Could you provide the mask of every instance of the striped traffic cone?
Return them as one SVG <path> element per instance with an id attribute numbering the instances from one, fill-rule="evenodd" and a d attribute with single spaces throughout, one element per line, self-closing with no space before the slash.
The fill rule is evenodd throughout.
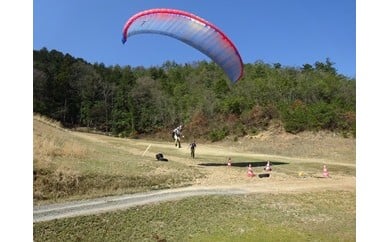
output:
<path id="1" fill-rule="evenodd" d="M 323 165 L 323 177 L 329 177 L 329 173 L 327 169 L 326 165 Z"/>
<path id="2" fill-rule="evenodd" d="M 251 164 L 248 165 L 247 175 L 248 177 L 252 177 L 255 176 L 255 175 L 252 169 Z"/>

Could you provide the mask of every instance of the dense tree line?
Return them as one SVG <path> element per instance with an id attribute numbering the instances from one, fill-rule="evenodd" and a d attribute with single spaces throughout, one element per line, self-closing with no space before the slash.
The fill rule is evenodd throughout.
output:
<path id="1" fill-rule="evenodd" d="M 120 136 L 129 136 L 137 134 L 151 134 L 172 129 L 179 124 L 184 124 L 187 131 L 194 136 L 207 138 L 211 140 L 218 140 L 230 135 L 240 136 L 267 128 L 271 121 L 276 121 L 282 124 L 287 132 L 297 133 L 306 130 L 329 130 L 355 135 L 355 123 L 356 83 L 354 79 L 338 74 L 332 62 L 328 59 L 324 62 L 319 61 L 312 64 L 305 64 L 301 67 L 283 67 L 280 63 L 269 64 L 259 61 L 252 64 L 245 64 L 243 78 L 232 86 L 223 72 L 215 63 L 203 61 L 182 65 L 169 61 L 157 67 L 106 66 L 100 63 L 91 64 L 82 59 L 54 50 L 43 49 L 33 51 L 34 66 L 33 71 L 33 111 L 60 121 L 64 125 L 70 127 L 86 127 Z"/>

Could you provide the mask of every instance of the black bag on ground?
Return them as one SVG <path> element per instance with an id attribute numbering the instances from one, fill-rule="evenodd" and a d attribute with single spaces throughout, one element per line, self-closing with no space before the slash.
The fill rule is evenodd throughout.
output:
<path id="1" fill-rule="evenodd" d="M 169 161 L 165 158 L 164 158 L 162 153 L 157 153 L 156 155 L 156 159 L 160 161 Z"/>
<path id="2" fill-rule="evenodd" d="M 159 160 L 162 158 L 163 158 L 163 154 L 162 153 L 158 153 L 157 155 L 156 153 L 156 159 Z"/>

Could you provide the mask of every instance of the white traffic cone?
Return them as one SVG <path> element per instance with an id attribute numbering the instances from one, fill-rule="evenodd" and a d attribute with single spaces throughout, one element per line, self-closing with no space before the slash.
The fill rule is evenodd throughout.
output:
<path id="1" fill-rule="evenodd" d="M 272 168 L 270 164 L 270 161 L 267 161 L 266 167 L 263 169 L 266 171 L 272 171 Z"/>

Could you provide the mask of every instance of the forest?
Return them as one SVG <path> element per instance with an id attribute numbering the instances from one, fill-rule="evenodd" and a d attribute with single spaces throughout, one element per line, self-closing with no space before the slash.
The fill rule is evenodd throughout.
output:
<path id="1" fill-rule="evenodd" d="M 244 64 L 244 76 L 233 85 L 220 67 L 213 62 L 203 61 L 183 64 L 167 61 L 160 66 L 145 67 L 119 66 L 106 66 L 102 63 L 89 63 L 83 59 L 59 51 L 43 48 L 39 50 L 33 50 L 33 112 L 60 121 L 63 126 L 70 128 L 81 128 L 120 137 L 136 137 L 140 135 L 152 136 L 162 132 L 168 133 L 181 123 L 191 136 L 213 141 L 221 140 L 228 136 L 240 137 L 267 129 L 272 125 L 278 124 L 286 131 L 294 134 L 304 131 L 315 131 L 326 130 L 339 133 L 347 137 L 356 137 L 356 79 L 338 73 L 330 59 L 296 67 L 284 66 L 279 63 L 270 64 L 259 61 Z"/>

